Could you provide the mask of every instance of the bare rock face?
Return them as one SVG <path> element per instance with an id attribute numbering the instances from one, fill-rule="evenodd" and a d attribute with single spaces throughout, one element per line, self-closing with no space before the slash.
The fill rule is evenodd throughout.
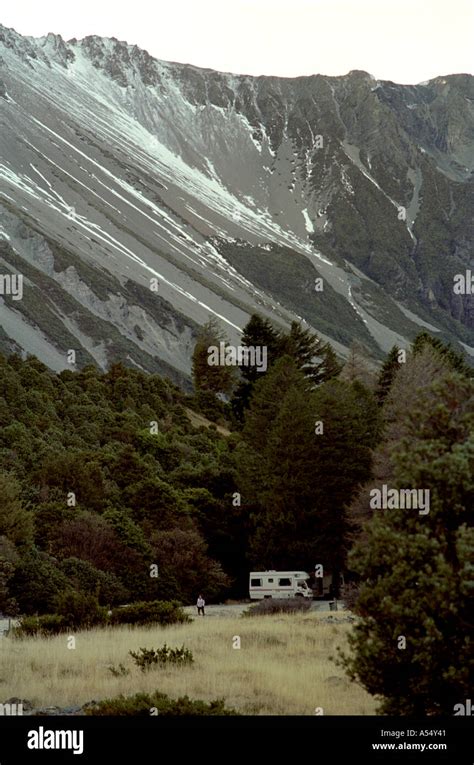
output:
<path id="1" fill-rule="evenodd" d="M 46 52 L 50 59 L 58 63 L 63 67 L 66 68 L 68 64 L 75 60 L 75 54 L 69 45 L 63 40 L 61 36 L 50 32 L 42 41 L 43 50 Z"/>
<path id="2" fill-rule="evenodd" d="M 77 349 L 79 365 L 92 362 L 104 367 L 117 358 L 140 368 L 167 374 L 180 384 L 189 386 L 192 348 L 198 327 L 212 315 L 218 318 L 231 341 L 237 343 L 250 314 L 256 311 L 283 327 L 302 318 L 343 355 L 355 338 L 376 360 L 395 343 L 404 348 L 423 326 L 474 356 L 474 290 L 454 291 L 454 276 L 474 270 L 472 208 L 474 156 L 474 85 L 470 75 L 450 75 L 412 86 L 376 80 L 367 72 L 353 71 L 342 77 L 311 76 L 292 79 L 241 76 L 160 61 L 127 42 L 93 36 L 67 42 L 53 33 L 37 40 L 0 27 L 0 113 L 5 127 L 0 138 L 0 259 L 6 269 L 25 275 L 24 297 L 15 303 L 6 295 L 0 303 L 0 352 L 16 347 L 37 355 L 54 368 L 67 367 L 67 349 Z M 321 278 L 325 289 L 316 295 L 314 285 Z"/>

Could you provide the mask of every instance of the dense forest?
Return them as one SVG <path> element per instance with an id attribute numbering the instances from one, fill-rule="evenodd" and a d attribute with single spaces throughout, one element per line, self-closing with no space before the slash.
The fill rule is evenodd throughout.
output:
<path id="1" fill-rule="evenodd" d="M 187 603 L 203 587 L 211 598 L 228 590 L 242 561 L 243 545 L 238 513 L 232 508 L 231 493 L 235 488 L 234 440 L 220 435 L 215 428 L 194 428 L 187 414 L 185 394 L 161 378 L 115 364 L 105 375 L 90 365 L 78 372 L 51 373 L 35 359 L 1 358 L 0 434 L 0 520 L 2 572 L 0 592 L 0 609 L 18 609 L 24 613 L 51 612 L 58 594 L 67 587 L 96 591 L 101 604 L 127 603 L 132 600 L 177 598 Z"/>
<path id="2" fill-rule="evenodd" d="M 187 395 L 166 379 L 115 363 L 105 374 L 92 366 L 54 374 L 35 358 L 0 357 L 0 610 L 7 614 L 52 613 L 64 591 L 94 593 L 100 604 L 109 606 L 146 600 L 175 600 L 190 604 L 201 590 L 209 601 L 247 595 L 249 569 L 296 567 L 310 571 L 319 563 L 332 572 L 348 569 L 348 554 L 355 541 L 367 538 L 367 487 L 377 479 L 390 480 L 388 445 L 397 452 L 396 464 L 405 464 L 411 448 L 397 417 L 420 416 L 419 390 L 440 381 L 429 397 L 429 417 L 441 416 L 444 398 L 454 385 L 465 411 L 472 403 L 472 371 L 458 354 L 425 333 L 419 335 L 407 356 L 394 347 L 380 371 L 373 368 L 356 346 L 343 365 L 330 346 L 296 323 L 286 334 L 254 315 L 243 332 L 243 346 L 265 345 L 269 363 L 264 371 L 251 366 L 208 366 L 207 347 L 227 341 L 213 320 L 204 327 L 196 344 L 193 360 L 195 395 Z M 406 402 L 390 396 L 398 380 Z"/>

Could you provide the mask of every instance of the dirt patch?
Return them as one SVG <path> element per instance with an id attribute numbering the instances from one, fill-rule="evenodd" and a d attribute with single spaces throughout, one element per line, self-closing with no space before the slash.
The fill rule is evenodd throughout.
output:
<path id="1" fill-rule="evenodd" d="M 195 412 L 189 408 L 185 408 L 186 414 L 194 427 L 204 427 L 208 428 L 212 425 L 214 425 L 219 433 L 225 436 L 229 436 L 232 432 L 226 428 L 222 426 L 212 422 L 204 416 Z"/>
<path id="2" fill-rule="evenodd" d="M 221 605 L 210 605 L 205 607 L 205 617 L 199 616 L 199 618 L 234 618 L 239 616 L 249 607 L 250 603 L 243 603 L 245 604 Z M 193 618 L 197 618 L 197 610 L 196 606 L 187 606 L 182 609 Z"/>

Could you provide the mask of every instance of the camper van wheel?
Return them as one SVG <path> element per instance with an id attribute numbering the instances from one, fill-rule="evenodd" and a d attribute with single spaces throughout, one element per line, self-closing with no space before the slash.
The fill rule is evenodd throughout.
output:
<path id="1" fill-rule="evenodd" d="M 296 593 L 296 597 L 298 598 L 302 598 L 305 596 L 301 593 Z"/>

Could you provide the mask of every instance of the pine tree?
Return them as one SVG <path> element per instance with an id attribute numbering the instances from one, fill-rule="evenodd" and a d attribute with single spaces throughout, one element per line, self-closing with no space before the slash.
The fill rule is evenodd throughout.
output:
<path id="1" fill-rule="evenodd" d="M 448 369 L 430 384 L 415 390 L 410 408 L 398 406 L 400 437 L 392 441 L 389 450 L 393 487 L 429 490 L 429 512 L 422 515 L 417 509 L 379 510 L 367 525 L 365 537 L 351 552 L 351 565 L 361 578 L 362 584 L 355 608 L 360 618 L 350 639 L 352 655 L 342 660 L 350 675 L 371 693 L 382 697 L 381 713 L 402 715 L 453 715 L 454 706 L 471 697 L 474 674 L 473 629 L 474 593 L 474 382 Z"/>
<path id="2" fill-rule="evenodd" d="M 253 314 L 244 328 L 241 340 L 242 345 L 248 347 L 262 347 L 266 348 L 267 354 L 267 369 L 269 369 L 277 358 L 283 354 L 282 345 L 280 336 L 269 320 L 263 318 L 257 314 Z M 252 366 L 241 366 L 240 371 L 244 380 L 254 383 L 260 377 L 262 373 Z"/>
<path id="3" fill-rule="evenodd" d="M 256 565 L 263 565 L 269 568 L 283 568 L 306 565 L 314 553 L 314 528 L 317 524 L 317 500 L 320 488 L 317 484 L 317 471 L 313 468 L 317 451 L 311 395 L 305 390 L 304 379 L 302 375 L 299 382 L 291 387 L 282 398 L 278 413 L 274 420 L 266 443 L 260 457 L 261 477 L 258 486 L 259 507 L 253 518 L 254 533 L 251 540 L 251 554 Z"/>
<path id="4" fill-rule="evenodd" d="M 244 328 L 241 341 L 242 345 L 246 347 L 261 347 L 266 349 L 267 361 L 267 372 L 282 353 L 281 337 L 269 320 L 263 318 L 257 314 L 253 314 Z M 241 378 L 230 403 L 235 415 L 239 421 L 243 421 L 245 411 L 248 407 L 255 383 L 267 373 L 257 371 L 256 367 L 240 365 L 240 372 Z"/>
<path id="5" fill-rule="evenodd" d="M 235 383 L 236 375 L 236 367 L 221 364 L 213 365 L 209 364 L 209 349 L 213 347 L 218 348 L 221 342 L 227 343 L 227 339 L 215 319 L 211 318 L 202 328 L 198 336 L 195 346 L 192 359 L 192 369 L 194 386 L 198 392 L 229 393 Z"/>
<path id="6" fill-rule="evenodd" d="M 245 494 L 247 502 L 256 501 L 261 494 L 266 475 L 262 467 L 262 456 L 265 449 L 276 418 L 285 397 L 289 390 L 295 387 L 302 390 L 304 397 L 309 391 L 309 386 L 303 375 L 292 358 L 287 356 L 282 356 L 272 367 L 266 375 L 255 384 L 249 407 L 246 412 L 241 444 L 236 452 L 239 475 L 239 485 Z"/>
<path id="7" fill-rule="evenodd" d="M 308 328 L 304 329 L 300 322 L 292 321 L 289 333 L 276 331 L 270 322 L 255 314 L 251 318 L 245 328 L 242 338 L 242 344 L 246 346 L 264 346 L 267 350 L 267 357 L 268 369 L 279 359 L 284 355 L 293 358 L 297 366 L 314 386 L 338 376 L 342 368 L 331 345 L 323 342 L 317 335 Z M 248 407 L 256 381 L 263 376 L 261 372 L 257 372 L 256 368 L 241 366 L 241 379 L 232 401 L 233 410 L 239 420 L 243 420 L 245 411 Z"/>
<path id="8" fill-rule="evenodd" d="M 409 421 L 406 416 L 407 411 L 416 415 L 419 405 L 420 392 L 425 390 L 425 395 L 434 381 L 441 378 L 451 370 L 448 361 L 428 344 L 416 355 L 410 354 L 394 376 L 382 407 L 378 406 L 379 416 L 379 430 L 373 441 L 374 452 L 373 459 L 373 475 L 368 484 L 362 487 L 358 495 L 351 504 L 349 512 L 353 529 L 353 541 L 366 539 L 365 525 L 375 513 L 367 501 L 370 490 L 392 481 L 394 472 L 390 454 L 396 444 L 409 437 Z M 434 409 L 437 404 L 435 393 L 431 392 L 431 405 Z M 383 429 L 383 440 L 379 439 Z"/>
<path id="9" fill-rule="evenodd" d="M 364 347 L 358 342 L 354 341 L 351 345 L 348 358 L 342 370 L 340 378 L 351 383 L 358 380 L 369 387 L 372 387 L 374 382 L 374 375 L 370 368 Z"/>
<path id="10" fill-rule="evenodd" d="M 399 359 L 400 350 L 398 346 L 394 345 L 390 351 L 380 370 L 377 381 L 376 394 L 379 404 L 383 404 L 392 384 L 394 377 L 400 368 L 400 363 Z"/>
<path id="11" fill-rule="evenodd" d="M 238 453 L 238 481 L 252 516 L 251 565 L 312 567 L 316 561 L 330 568 L 343 568 L 347 546 L 347 527 L 345 509 L 359 484 L 367 480 L 370 473 L 371 457 L 369 446 L 374 434 L 374 414 L 377 409 L 373 396 L 371 402 L 355 387 L 334 379 L 312 391 L 310 381 L 298 367 L 294 359 L 283 357 L 256 387 L 247 416 Z"/>
<path id="12" fill-rule="evenodd" d="M 469 378 L 474 377 L 474 369 L 466 363 L 465 356 L 462 352 L 457 352 L 448 344 L 443 342 L 440 338 L 432 336 L 427 331 L 422 331 L 416 337 L 412 344 L 412 351 L 413 355 L 417 355 L 423 351 L 426 347 L 430 347 L 436 351 L 450 366 L 454 370 L 463 375 Z"/>
<path id="13" fill-rule="evenodd" d="M 338 377 L 342 369 L 342 364 L 337 359 L 336 353 L 329 342 L 324 345 L 322 350 L 323 354 L 323 361 L 320 378 L 322 382 L 326 382 L 336 377 Z"/>
<path id="14" fill-rule="evenodd" d="M 282 352 L 292 356 L 301 370 L 314 385 L 318 385 L 339 375 L 342 368 L 331 345 L 322 341 L 319 336 L 308 328 L 304 329 L 299 322 L 292 322 L 289 334 L 281 334 Z"/>

